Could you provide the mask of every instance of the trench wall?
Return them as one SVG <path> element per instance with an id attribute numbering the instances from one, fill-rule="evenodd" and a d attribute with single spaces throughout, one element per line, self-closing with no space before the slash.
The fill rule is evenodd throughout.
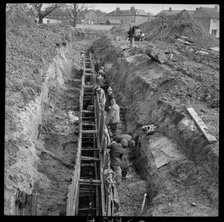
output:
<path id="1" fill-rule="evenodd" d="M 180 150 L 186 154 L 188 158 L 194 161 L 205 168 L 216 181 L 218 180 L 218 176 L 219 168 L 218 169 L 219 158 L 218 149 L 219 143 L 209 144 L 203 134 L 196 126 L 193 120 L 189 116 L 184 106 L 179 106 L 172 103 L 172 99 L 167 96 L 170 91 L 180 83 L 178 77 L 172 75 L 172 74 L 168 68 L 153 61 L 146 54 L 138 54 L 128 57 L 122 56 L 122 49 L 118 46 L 113 45 L 109 39 L 105 37 L 95 42 L 92 47 L 95 59 L 101 59 L 105 65 L 108 80 L 113 79 L 112 86 L 115 92 L 118 104 L 125 108 L 126 111 L 127 133 L 132 134 L 135 139 L 141 132 L 141 126 L 154 123 L 158 127 L 157 131 L 164 134 L 166 136 L 177 143 Z M 140 149 L 146 149 L 142 152 L 146 152 L 147 146 L 142 145 Z M 145 158 L 151 160 L 149 156 Z"/>
<path id="2" fill-rule="evenodd" d="M 4 183 L 5 187 L 4 198 L 4 214 L 9 215 L 13 215 L 15 212 L 15 196 L 17 189 L 19 189 L 29 194 L 33 193 L 35 188 L 35 183 L 43 183 L 46 187 L 49 182 L 48 178 L 36 170 L 37 163 L 39 159 L 38 155 L 40 154 L 43 147 L 43 142 L 38 140 L 38 135 L 39 131 L 38 126 L 43 124 L 43 123 L 49 114 L 48 107 L 54 108 L 54 103 L 53 99 L 49 94 L 49 88 L 59 89 L 60 88 L 65 88 L 65 81 L 69 79 L 72 71 L 72 66 L 75 66 L 76 69 L 80 69 L 81 56 L 79 50 L 74 50 L 74 46 L 72 43 L 68 43 L 67 45 L 57 49 L 57 55 L 55 56 L 50 64 L 44 61 L 43 75 L 41 91 L 38 96 L 29 102 L 25 107 L 21 108 L 17 107 L 13 114 L 12 112 L 13 119 L 10 124 L 14 127 L 13 133 L 9 131 L 5 131 L 5 166 Z"/>

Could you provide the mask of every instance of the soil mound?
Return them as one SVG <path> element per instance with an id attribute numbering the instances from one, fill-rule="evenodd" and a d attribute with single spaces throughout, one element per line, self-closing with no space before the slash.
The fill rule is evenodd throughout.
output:
<path id="1" fill-rule="evenodd" d="M 170 42 L 174 42 L 174 40 L 181 36 L 186 36 L 196 46 L 205 48 L 217 46 L 219 45 L 219 43 L 218 39 L 206 32 L 205 31 L 193 18 L 186 10 L 184 10 L 178 14 L 173 15 L 169 16 L 163 18 L 163 20 L 160 18 L 156 18 L 152 21 L 141 24 L 140 27 L 143 31 L 144 32 L 148 35 L 147 40 L 151 41 L 152 40 L 161 33 L 161 38 L 165 41 Z M 166 23 L 163 28 L 162 29 L 162 24 L 163 24 Z"/>
<path id="2" fill-rule="evenodd" d="M 126 36 L 127 34 L 127 30 L 122 27 L 123 26 L 120 26 L 116 27 L 118 26 L 114 26 L 110 29 L 110 33 L 113 35 L 120 36 Z"/>

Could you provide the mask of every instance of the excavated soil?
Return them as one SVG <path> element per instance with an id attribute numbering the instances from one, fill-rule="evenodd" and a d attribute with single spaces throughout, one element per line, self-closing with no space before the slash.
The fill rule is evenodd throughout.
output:
<path id="1" fill-rule="evenodd" d="M 219 140 L 219 61 L 215 54 L 205 55 L 191 55 L 186 46 L 157 41 L 154 45 L 162 50 L 171 47 L 174 53 L 174 57 L 163 64 L 159 64 L 144 54 L 144 48 L 149 46 L 147 42 L 136 43 L 134 47 L 130 49 L 127 42 L 120 40 L 118 41 L 104 37 L 94 43 L 92 47 L 94 51 L 94 58 L 103 60 L 107 73 L 107 77 L 113 88 L 117 102 L 125 111 L 126 132 L 132 135 L 138 144 L 135 150 L 132 150 L 132 156 L 131 161 L 135 169 L 141 177 L 141 180 L 134 172 L 134 182 L 129 179 L 125 180 L 118 189 L 121 205 L 121 211 L 117 214 L 126 216 L 139 214 L 146 186 L 148 197 L 144 211 L 142 216 L 218 216 L 218 168 L 219 142 L 208 144 L 205 138 L 187 113 L 186 107 L 192 106 L 207 125 L 212 134 Z M 154 123 L 157 127 L 155 135 L 145 136 L 140 127 Z M 157 168 L 155 154 L 164 158 L 168 161 L 164 166 Z M 169 157 L 169 152 L 173 153 L 173 157 Z M 129 186 L 133 187 L 130 193 Z M 207 63 L 201 62 L 204 59 Z M 161 152 L 165 149 L 166 153 Z"/>
<path id="2" fill-rule="evenodd" d="M 4 215 L 15 215 L 16 209 L 15 203 L 21 200 L 16 200 L 16 194 L 19 190 L 28 195 L 37 195 L 37 215 L 65 215 L 66 207 L 67 190 L 70 183 L 74 168 L 74 163 L 77 145 L 77 128 L 78 122 L 77 118 L 79 110 L 78 104 L 79 100 L 80 81 L 75 81 L 75 79 L 80 79 L 81 67 L 81 52 L 86 50 L 92 43 L 93 40 L 88 37 L 80 39 L 74 30 L 68 27 L 57 25 L 50 26 L 35 24 L 33 17 L 27 15 L 27 8 L 22 4 L 13 4 L 11 10 L 7 11 L 6 18 L 6 77 L 5 130 L 5 142 L 4 211 Z"/>

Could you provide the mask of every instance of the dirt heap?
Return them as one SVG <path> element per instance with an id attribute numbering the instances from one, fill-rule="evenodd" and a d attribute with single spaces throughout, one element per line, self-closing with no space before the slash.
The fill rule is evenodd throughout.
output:
<path id="1" fill-rule="evenodd" d="M 189 13 L 185 10 L 184 10 L 178 14 L 176 14 L 169 16 L 164 17 L 163 22 L 167 24 L 168 27 L 163 29 L 164 31 L 161 37 L 164 41 L 170 42 L 174 42 L 174 41 L 177 37 L 184 36 L 188 37 L 191 41 L 193 41 L 195 46 L 206 48 L 211 47 L 217 46 L 219 45 L 219 41 L 213 36 L 204 31 L 200 24 L 197 23 Z M 148 35 L 147 40 L 151 41 L 154 37 L 160 33 L 162 21 L 161 18 L 155 18 L 155 19 L 149 22 L 144 23 L 140 25 L 140 28 Z"/>
<path id="2" fill-rule="evenodd" d="M 153 204 L 155 208 L 147 212 L 147 216 L 151 214 L 156 216 L 160 215 L 195 215 L 217 215 L 218 195 L 218 182 L 219 142 L 212 144 L 208 144 L 208 142 L 185 109 L 192 106 L 208 127 L 210 132 L 219 140 L 219 99 L 218 95 L 219 89 L 219 62 L 209 55 L 205 55 L 195 54 L 175 47 L 175 45 L 170 43 L 163 43 L 172 48 L 175 57 L 162 65 L 150 58 L 142 51 L 138 52 L 138 47 L 145 47 L 144 43 L 136 44 L 132 49 L 137 51 L 133 55 L 131 49 L 125 53 L 121 53 L 120 41 L 112 41 L 102 38 L 95 42 L 93 46 L 95 52 L 94 57 L 104 60 L 105 67 L 109 67 L 107 76 L 115 94 L 117 103 L 126 110 L 125 117 L 127 133 L 138 139 L 139 144 L 136 150 L 140 151 L 136 155 L 137 159 L 141 156 L 138 162 L 145 166 L 139 170 L 143 173 L 143 168 L 147 169 L 147 185 L 151 199 L 149 204 Z M 172 148 L 179 151 L 184 154 L 182 158 L 172 163 L 158 169 L 154 163 L 154 159 L 150 150 L 155 148 L 156 150 L 161 148 L 161 142 L 165 140 L 164 147 L 168 150 L 168 140 L 172 141 Z M 152 123 L 158 126 L 157 133 L 153 144 L 152 136 L 145 136 L 145 144 L 142 137 L 137 137 L 143 133 L 140 127 Z M 171 177 L 173 163 L 175 167 L 179 168 L 183 165 L 183 174 L 178 174 L 177 178 Z M 179 127 L 182 123 L 181 121 L 186 119 L 192 124 L 183 128 Z M 165 190 L 159 188 L 160 184 L 166 186 Z M 121 197 L 126 195 L 124 187 Z M 101 45 L 105 46 L 100 50 L 97 48 Z M 182 206 L 177 210 L 176 205 Z M 175 191 L 178 195 L 172 195 Z M 197 209 L 194 209 L 196 202 Z M 192 169 L 196 169 L 193 173 Z M 211 180 L 207 180 L 208 176 Z"/>
<path id="3" fill-rule="evenodd" d="M 120 26 L 116 27 L 118 26 L 114 26 L 109 30 L 111 34 L 118 36 L 125 36 L 123 37 L 127 36 L 127 30 L 123 28 L 121 27 L 123 26 Z"/>

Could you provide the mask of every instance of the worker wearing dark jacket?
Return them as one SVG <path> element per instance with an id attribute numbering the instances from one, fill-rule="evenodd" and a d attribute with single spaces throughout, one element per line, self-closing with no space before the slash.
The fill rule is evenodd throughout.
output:
<path id="1" fill-rule="evenodd" d="M 121 166 L 122 157 L 125 151 L 123 147 L 127 145 L 127 141 L 123 140 L 122 139 L 121 143 L 118 143 L 114 141 L 106 148 L 110 149 L 110 153 L 111 167 L 113 171 L 114 171 L 116 175 L 115 179 L 118 185 L 120 184 L 122 175 L 122 171 L 120 166 Z"/>
<path id="2" fill-rule="evenodd" d="M 111 107 L 111 99 L 115 98 L 114 97 L 114 93 L 113 95 L 112 88 L 110 87 L 108 87 L 106 96 L 105 111 L 108 112 L 109 110 L 110 105 Z"/>
<path id="3" fill-rule="evenodd" d="M 129 24 L 129 28 L 128 35 L 130 42 L 130 46 L 133 46 L 134 44 L 134 37 L 135 29 L 133 25 L 131 24 Z"/>
<path id="4" fill-rule="evenodd" d="M 100 68 L 99 62 L 100 62 L 98 59 L 94 66 L 95 71 L 98 75 L 98 72 Z"/>

